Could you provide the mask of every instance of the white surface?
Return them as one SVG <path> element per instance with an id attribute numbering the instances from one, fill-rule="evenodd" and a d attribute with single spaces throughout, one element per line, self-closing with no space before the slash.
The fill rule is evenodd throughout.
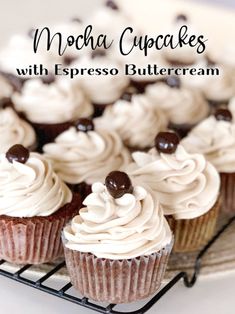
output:
<path id="1" fill-rule="evenodd" d="M 190 289 L 185 288 L 181 282 L 159 301 L 160 302 L 147 313 L 168 314 L 235 314 L 235 297 L 234 299 L 235 274 L 228 274 L 225 276 L 216 276 L 212 278 L 201 279 L 194 288 Z M 19 1 L 13 0 L 0 0 L 1 6 L 0 14 L 1 32 L 0 41 L 2 45 L 10 34 L 20 30 L 29 30 L 35 23 L 42 23 L 69 18 L 75 16 L 82 16 L 98 5 L 103 0 L 71 0 L 67 1 L 51 0 L 23 0 Z M 79 307 L 76 305 L 51 296 L 5 278 L 0 277 L 0 314 L 76 314 L 80 313 L 84 314 L 93 313 L 92 311 Z M 142 0 L 145 4 L 150 0 Z M 128 307 L 123 310 L 128 312 Z"/>

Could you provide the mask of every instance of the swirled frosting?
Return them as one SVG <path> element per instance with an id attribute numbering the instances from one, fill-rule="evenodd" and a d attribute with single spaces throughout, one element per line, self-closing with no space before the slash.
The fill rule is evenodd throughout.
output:
<path id="1" fill-rule="evenodd" d="M 79 88 L 74 86 L 72 83 L 66 80 L 60 80 L 50 84 L 44 84 L 40 79 L 33 79 L 25 82 L 21 93 L 13 93 L 13 101 L 17 110 L 24 112 L 30 121 L 36 123 L 47 123 L 45 124 L 61 123 L 71 121 L 81 117 L 89 117 L 93 112 L 92 106 L 84 94 Z"/>
<path id="2" fill-rule="evenodd" d="M 24 164 L 14 161 L 11 163 L 6 159 L 5 154 L 0 154 L 0 215 L 5 215 L 15 217 L 49 216 L 55 212 L 72 199 L 72 195 L 69 189 L 59 178 L 53 171 L 50 163 L 41 155 L 37 153 L 31 153 L 28 161 Z"/>
<path id="3" fill-rule="evenodd" d="M 167 245 L 171 243 L 172 237 L 169 227 L 164 217 L 159 203 L 155 203 L 153 198 L 145 189 L 140 186 L 134 187 L 133 195 L 128 193 L 119 198 L 115 199 L 109 194 L 105 186 L 100 183 L 95 183 L 92 187 L 92 192 L 83 202 L 86 207 L 81 209 L 79 215 L 72 220 L 71 224 L 65 227 L 64 231 L 64 235 L 66 242 L 66 247 L 78 251 L 91 253 L 100 258 L 119 259 L 128 259 L 151 254 L 159 251 Z"/>
<path id="4" fill-rule="evenodd" d="M 219 172 L 235 172 L 235 124 L 225 121 L 217 121 L 215 117 L 211 116 L 192 129 L 186 138 L 182 140 L 182 145 L 189 151 L 193 153 L 199 153 L 204 154 L 207 159 L 214 165 Z"/>
<path id="5" fill-rule="evenodd" d="M 13 92 L 13 88 L 12 87 L 3 76 L 0 75 L 0 99 L 4 98 L 5 97 L 10 97 Z"/>
<path id="6" fill-rule="evenodd" d="M 135 163 L 129 166 L 128 172 L 130 176 L 135 178 L 136 182 L 140 181 L 146 184 L 162 205 L 165 215 L 173 215 L 175 219 L 192 219 L 201 216 L 210 210 L 217 200 L 220 186 L 220 180 L 217 170 L 200 154 L 188 154 L 181 144 L 174 154 L 167 154 L 159 153 L 154 148 L 147 153 L 137 152 L 132 154 Z"/>
<path id="7" fill-rule="evenodd" d="M 110 171 L 118 169 L 120 170 L 125 168 L 130 161 L 130 155 L 127 149 L 125 149 L 120 138 L 116 132 L 99 128 L 95 131 L 83 132 L 78 132 L 75 127 L 72 127 L 61 134 L 55 139 L 55 143 L 51 143 L 44 146 L 43 149 L 48 159 L 52 160 L 54 171 L 66 182 L 72 184 L 77 184 L 85 181 L 87 184 L 91 184 L 97 181 L 103 182 L 106 176 Z"/>
<path id="8" fill-rule="evenodd" d="M 121 10 L 113 10 L 108 7 L 103 6 L 92 15 L 91 16 L 91 17 L 86 20 L 86 24 L 88 25 L 89 24 L 93 26 L 93 29 L 96 35 L 101 34 L 107 34 L 107 38 L 112 39 L 118 38 L 126 27 L 130 26 L 130 18 L 125 15 Z"/>
<path id="9" fill-rule="evenodd" d="M 144 148 L 153 146 L 155 136 L 158 132 L 166 129 L 167 127 L 168 121 L 164 112 L 160 109 L 154 107 L 145 96 L 141 95 L 134 95 L 130 102 L 124 100 L 120 100 L 111 106 L 106 108 L 102 117 L 96 119 L 97 123 L 101 125 L 110 129 L 111 128 L 118 132 L 125 144 L 130 147 L 135 147 Z"/>
<path id="10" fill-rule="evenodd" d="M 85 68 L 100 69 L 106 68 L 108 69 L 117 68 L 119 72 L 117 75 L 113 75 L 109 74 L 105 75 L 84 75 L 78 79 L 78 82 L 84 90 L 91 102 L 97 104 L 110 104 L 114 102 L 120 98 L 126 88 L 129 84 L 129 78 L 124 74 L 123 69 L 120 63 L 116 59 L 112 58 L 108 55 L 104 56 L 97 56 L 93 58 L 88 54 L 77 60 L 79 61 L 70 66 L 80 67 L 81 66 Z"/>
<path id="11" fill-rule="evenodd" d="M 222 101 L 227 101 L 232 97 L 235 95 L 235 86 L 234 71 L 232 68 L 226 67 L 225 66 L 221 67 L 218 66 L 219 70 L 219 75 L 213 76 L 211 75 L 207 77 L 207 82 L 203 86 L 203 92 L 205 96 L 208 100 L 215 101 L 224 102 Z"/>
<path id="12" fill-rule="evenodd" d="M 0 153 L 6 152 L 9 148 L 15 144 L 21 144 L 26 147 L 30 148 L 32 146 L 36 143 L 36 136 L 34 131 L 32 127 L 26 122 L 18 117 L 14 110 L 10 108 L 0 110 L 0 132 L 2 135 L 0 141 Z"/>
<path id="13" fill-rule="evenodd" d="M 40 49 L 37 53 L 34 53 L 33 48 L 33 40 L 29 36 L 23 35 L 15 35 L 10 38 L 9 43 L 5 47 L 0 53 L 0 69 L 5 72 L 11 74 L 18 75 L 16 69 L 17 68 L 21 69 L 27 68 L 31 65 L 35 64 L 40 65 L 41 63 L 45 67 L 50 71 L 52 71 L 57 59 L 54 55 L 44 49 Z M 33 76 L 29 74 L 24 75 L 24 78 L 30 78 Z"/>
<path id="14" fill-rule="evenodd" d="M 174 63 L 178 63 L 184 65 L 191 65 L 198 62 L 202 56 L 202 55 L 198 53 L 196 47 L 190 47 L 190 45 L 186 45 L 182 46 L 182 48 L 179 44 L 174 50 L 170 47 L 164 48 L 163 51 L 165 57 L 167 61 Z M 201 35 L 197 29 L 195 27 L 190 21 L 185 21 L 179 20 L 174 22 L 172 26 L 169 29 L 168 34 L 172 34 L 174 38 L 178 39 L 179 35 L 179 31 L 182 26 L 185 25 L 188 27 L 187 35 L 188 33 L 188 38 L 192 36 L 197 36 Z"/>
<path id="15" fill-rule="evenodd" d="M 154 105 L 158 108 L 162 109 L 166 114 L 170 122 L 177 124 L 195 124 L 199 122 L 206 117 L 209 113 L 209 108 L 208 104 L 204 99 L 201 93 L 197 90 L 193 90 L 183 86 L 179 88 L 173 88 L 162 82 L 152 84 L 146 87 L 146 95 Z"/>

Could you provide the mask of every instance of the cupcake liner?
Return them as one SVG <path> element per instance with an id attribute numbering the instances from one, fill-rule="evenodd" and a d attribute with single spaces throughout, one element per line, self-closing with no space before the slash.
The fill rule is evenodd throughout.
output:
<path id="1" fill-rule="evenodd" d="M 155 293 L 160 286 L 165 272 L 168 260 L 172 247 L 172 243 L 171 243 L 160 251 L 148 256 L 141 256 L 136 258 L 123 260 L 115 260 L 99 258 L 89 253 L 84 253 L 72 250 L 64 246 L 66 263 L 67 267 L 73 286 L 83 295 L 88 298 L 101 302 L 115 303 L 116 304 L 133 302 L 147 297 Z"/>
<path id="2" fill-rule="evenodd" d="M 81 206 L 81 199 L 78 194 L 74 194 L 71 202 L 67 204 L 51 215 L 45 217 L 40 216 L 29 218 L 24 218 L 12 217 L 4 215 L 0 215 L 0 258 L 15 264 L 39 264 L 53 261 L 62 256 L 63 256 L 63 246 L 60 238 L 63 227 L 78 213 Z"/>
<path id="3" fill-rule="evenodd" d="M 235 173 L 221 173 L 220 175 L 221 181 L 221 185 L 222 203 L 222 207 L 223 211 L 229 214 L 234 214 L 235 212 Z"/>
<path id="4" fill-rule="evenodd" d="M 41 150 L 43 146 L 44 145 L 48 143 L 53 142 L 56 137 L 63 132 L 69 128 L 73 123 L 72 121 L 68 122 L 61 123 L 55 124 L 31 123 L 33 122 L 28 121 L 33 127 L 37 135 L 38 139 L 39 149 Z"/>
<path id="5" fill-rule="evenodd" d="M 75 193 L 79 193 L 79 194 L 81 197 L 82 201 L 92 192 L 91 187 L 91 185 L 90 185 L 85 182 L 82 182 L 78 184 L 67 184 L 72 192 Z"/>
<path id="6" fill-rule="evenodd" d="M 181 219 L 177 220 L 170 216 L 166 216 L 166 218 L 174 235 L 175 241 L 173 249 L 174 252 L 192 252 L 200 249 L 207 244 L 209 240 L 213 237 L 215 229 L 220 208 L 221 204 L 221 198 L 219 198 L 213 207 L 205 214 L 199 217 L 192 219 Z"/>

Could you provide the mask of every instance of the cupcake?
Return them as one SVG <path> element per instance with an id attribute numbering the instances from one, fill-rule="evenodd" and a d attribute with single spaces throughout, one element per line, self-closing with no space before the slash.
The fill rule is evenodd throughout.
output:
<path id="1" fill-rule="evenodd" d="M 29 65 L 33 65 L 35 64 L 39 66 L 41 64 L 51 72 L 52 72 L 54 65 L 56 61 L 54 56 L 48 52 L 47 52 L 45 48 L 41 49 L 36 53 L 34 53 L 33 48 L 33 39 L 31 38 L 31 34 L 27 35 L 23 34 L 24 35 L 15 35 L 11 37 L 9 41 L 6 45 L 0 52 L 0 73 L 5 77 L 15 90 L 21 90 L 22 86 L 26 80 L 33 77 L 30 72 L 26 73 L 25 75 L 19 76 L 15 68 L 24 69 L 29 68 Z"/>
<path id="2" fill-rule="evenodd" d="M 98 183 L 92 184 L 92 192 L 83 202 L 86 207 L 82 208 L 79 214 L 65 228 L 63 232 L 63 238 L 67 268 L 73 285 L 85 297 L 98 301 L 117 304 L 131 302 L 151 296 L 160 287 L 164 274 L 172 245 L 172 234 L 162 212 L 161 205 L 141 186 L 133 186 L 128 176 L 124 172 L 115 171 L 106 176 L 105 185 Z"/>
<path id="3" fill-rule="evenodd" d="M 146 185 L 153 196 L 157 198 L 162 206 L 163 210 L 172 229 L 175 239 L 174 252 L 186 252 L 195 251 L 199 249 L 209 241 L 213 236 L 217 220 L 220 205 L 219 196 L 220 180 L 219 175 L 214 166 L 207 161 L 202 154 L 191 154 L 186 151 L 183 146 L 179 144 L 179 139 L 175 132 L 162 132 L 157 135 L 155 142 L 156 147 L 152 149 L 147 153 L 137 152 L 132 154 L 134 162 L 127 170 L 130 176 L 134 178 L 137 182 L 141 182 Z"/>
<path id="4" fill-rule="evenodd" d="M 131 151 L 148 149 L 153 146 L 156 133 L 163 130 L 166 130 L 168 121 L 164 112 L 156 107 L 154 107 L 147 97 L 141 94 L 142 95 L 134 95 L 127 100 L 119 100 L 112 106 L 106 108 L 102 117 L 95 119 L 97 124 L 116 131 L 120 136 L 125 144 Z"/>
<path id="5" fill-rule="evenodd" d="M 213 116 L 211 116 L 202 122 L 190 132 L 186 138 L 182 141 L 182 145 L 189 151 L 193 153 L 195 152 L 204 154 L 208 161 L 212 163 L 220 174 L 221 180 L 221 188 L 223 204 L 223 209 L 228 212 L 233 213 L 235 212 L 235 125 L 233 121 L 233 117 L 230 111 L 223 108 L 218 108 Z"/>
<path id="6" fill-rule="evenodd" d="M 3 136 L 1 137 L 0 144 L 0 153 L 4 153 L 12 146 L 16 144 L 20 144 L 32 151 L 36 149 L 37 145 L 36 139 L 36 135 L 33 128 L 25 121 L 20 118 L 12 108 L 8 107 L 0 109 L 0 132 Z"/>
<path id="7" fill-rule="evenodd" d="M 106 34 L 108 39 L 115 39 L 115 41 L 118 39 L 125 28 L 130 26 L 130 17 L 125 14 L 118 5 L 116 1 L 111 0 L 107 0 L 100 8 L 96 10 L 94 14 L 92 14 L 86 21 L 87 26 L 89 24 L 93 26 L 93 30 L 96 35 L 102 34 Z"/>
<path id="8" fill-rule="evenodd" d="M 62 23 L 57 23 L 50 26 L 49 27 L 50 30 L 52 34 L 61 33 L 64 38 L 69 38 L 67 37 L 72 36 L 76 39 L 79 35 L 84 33 L 85 26 L 83 24 L 81 19 L 77 17 L 75 17 L 70 20 Z M 56 61 L 58 58 L 58 63 L 62 63 L 68 66 L 69 65 L 77 59 L 78 59 L 81 54 L 83 53 L 83 49 L 81 50 L 76 49 L 76 45 L 68 45 L 62 56 L 59 56 L 58 51 L 58 45 L 52 45 L 51 48 L 50 53 Z M 41 47 L 46 47 L 47 43 L 46 42 L 47 37 L 42 37 L 41 41 L 45 39 L 45 42 L 41 43 Z"/>
<path id="9" fill-rule="evenodd" d="M 12 98 L 17 111 L 23 113 L 28 121 L 32 124 L 39 138 L 40 147 L 44 144 L 53 141 L 58 134 L 69 128 L 70 125 L 76 120 L 81 117 L 87 117 L 93 114 L 93 108 L 82 91 L 77 86 L 75 87 L 71 82 L 64 80 L 53 81 L 47 84 L 38 79 L 33 79 L 26 82 L 23 87 L 21 93 L 15 92 Z"/>
<path id="10" fill-rule="evenodd" d="M 205 118 L 209 115 L 209 105 L 204 99 L 202 95 L 198 90 L 194 90 L 186 87 L 182 85 L 180 79 L 175 76 L 170 76 L 163 82 L 159 82 L 154 84 L 147 87 L 146 92 L 146 96 L 152 104 L 158 108 L 164 111 L 169 121 L 169 127 L 176 131 L 183 138 L 189 131 L 192 127 Z"/>
<path id="11" fill-rule="evenodd" d="M 196 48 L 189 45 L 186 45 L 182 46 L 178 45 L 174 50 L 170 47 L 164 48 L 163 52 L 166 60 L 170 65 L 178 67 L 191 66 L 196 63 L 202 58 L 202 54 L 198 53 Z M 182 26 L 187 26 L 188 30 L 187 32 L 188 36 L 188 38 L 192 36 L 197 36 L 201 35 L 185 14 L 178 14 L 175 18 L 175 19 L 168 32 L 168 34 L 172 34 L 175 38 L 179 38 L 179 32 Z M 184 31 L 182 31 L 182 36 L 184 33 Z"/>
<path id="12" fill-rule="evenodd" d="M 77 80 L 78 85 L 81 86 L 91 102 L 94 106 L 95 110 L 95 116 L 100 116 L 105 108 L 109 105 L 113 104 L 116 101 L 121 97 L 126 89 L 129 85 L 129 79 L 124 73 L 123 69 L 120 62 L 119 62 L 104 50 L 98 49 L 91 52 L 93 53 L 88 53 L 79 59 L 77 63 L 72 64 L 71 67 L 80 67 L 82 64 L 82 67 L 95 69 L 99 68 L 103 69 L 104 68 L 110 69 L 115 68 L 119 70 L 117 75 L 106 74 L 108 75 L 85 75 L 81 77 Z"/>
<path id="13" fill-rule="evenodd" d="M 79 119 L 76 124 L 61 134 L 56 138 L 54 143 L 50 143 L 44 146 L 43 150 L 47 158 L 52 161 L 53 167 L 55 171 L 60 177 L 64 181 L 69 184 L 74 191 L 79 191 L 83 198 L 90 193 L 91 188 L 91 184 L 98 181 L 103 182 L 107 173 L 115 169 L 124 169 L 129 163 L 131 158 L 129 152 L 124 146 L 120 138 L 116 132 L 111 130 L 95 127 L 92 121 L 88 119 Z"/>
<path id="14" fill-rule="evenodd" d="M 60 239 L 62 228 L 78 213 L 81 206 L 80 196 L 77 194 L 73 196 L 69 189 L 59 178 L 53 171 L 49 162 L 41 155 L 37 153 L 30 153 L 23 145 L 13 145 L 7 152 L 0 155 L 0 172 L 1 170 L 0 183 L 0 258 L 12 263 L 19 264 L 38 264 L 53 261 L 63 255 L 63 247 Z"/>

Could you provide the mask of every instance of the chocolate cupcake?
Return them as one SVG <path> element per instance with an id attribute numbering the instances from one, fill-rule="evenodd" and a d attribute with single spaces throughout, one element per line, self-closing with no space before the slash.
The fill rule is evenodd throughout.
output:
<path id="1" fill-rule="evenodd" d="M 59 178 L 53 171 L 50 163 L 41 155 L 37 153 L 30 153 L 23 145 L 13 145 L 6 153 L 0 155 L 1 184 L 0 191 L 0 258 L 12 263 L 19 264 L 38 264 L 52 261 L 63 255 L 63 248 L 60 239 L 61 231 L 65 224 L 77 214 L 81 205 L 81 201 L 78 194 L 73 196 L 69 189 Z"/>
<path id="2" fill-rule="evenodd" d="M 71 127 L 56 138 L 54 143 L 47 144 L 43 148 L 46 157 L 51 160 L 55 171 L 60 177 L 64 181 L 70 185 L 73 190 L 80 192 L 83 198 L 91 192 L 90 188 L 91 184 L 98 181 L 103 182 L 107 173 L 115 169 L 124 169 L 129 163 L 131 158 L 129 152 L 124 146 L 119 136 L 115 131 L 105 129 L 98 127 L 94 127 L 93 121 L 86 119 L 79 119 L 75 126 Z"/>
<path id="3" fill-rule="evenodd" d="M 231 112 L 228 109 L 220 108 L 216 110 L 215 114 L 202 122 L 190 132 L 186 138 L 182 141 L 182 145 L 189 151 L 193 153 L 197 152 L 203 154 L 215 167 L 220 174 L 221 180 L 221 189 L 223 201 L 223 208 L 226 212 L 233 213 L 235 212 L 235 126 Z"/>
<path id="4" fill-rule="evenodd" d="M 86 94 L 91 102 L 94 106 L 95 112 L 95 116 L 100 116 L 103 112 L 106 107 L 112 104 L 120 98 L 126 89 L 129 85 L 129 79 L 124 73 L 121 64 L 106 51 L 98 49 L 79 58 L 77 62 L 71 65 L 71 67 L 81 67 L 97 69 L 98 68 L 106 68 L 110 69 L 114 68 L 118 69 L 118 75 L 112 75 L 111 74 L 105 75 L 85 75 L 81 77 L 77 80 L 77 84 L 83 88 Z"/>
<path id="5" fill-rule="evenodd" d="M 147 153 L 136 152 L 132 154 L 134 160 L 134 164 L 130 165 L 127 171 L 136 181 L 146 185 L 153 196 L 157 198 L 162 206 L 163 210 L 172 229 L 175 239 L 174 252 L 186 252 L 195 251 L 199 249 L 209 241 L 213 236 L 217 220 L 220 205 L 219 196 L 220 180 L 217 170 L 200 154 L 189 154 L 179 143 L 179 137 L 174 132 L 162 132 L 157 135 L 155 143 L 156 147 L 152 149 Z"/>
<path id="6" fill-rule="evenodd" d="M 30 124 L 20 118 L 12 108 L 8 107 L 0 109 L 0 132 L 3 136 L 1 137 L 0 144 L 0 153 L 4 153 L 12 146 L 16 144 L 20 144 L 26 147 L 31 151 L 36 150 L 37 146 L 36 135 L 34 130 Z"/>
<path id="7" fill-rule="evenodd" d="M 166 130 L 168 123 L 165 113 L 160 109 L 152 105 L 151 101 L 148 98 L 141 94 L 142 95 L 131 95 L 129 100 L 119 100 L 112 106 L 106 108 L 102 117 L 95 119 L 97 124 L 106 128 L 115 130 L 119 134 L 123 141 L 130 151 L 141 150 L 146 150 L 153 146 L 156 133 L 160 131 Z"/>
<path id="8" fill-rule="evenodd" d="M 92 115 L 93 109 L 83 92 L 77 87 L 73 86 L 73 84 L 66 80 L 51 81 L 49 85 L 38 79 L 33 79 L 27 81 L 24 85 L 21 94 L 17 92 L 13 94 L 13 100 L 16 110 L 23 113 L 28 121 L 33 125 L 38 136 L 40 147 L 46 143 L 51 142 L 55 139 L 55 137 L 65 130 L 69 128 L 76 119 Z"/>
<path id="9" fill-rule="evenodd" d="M 82 295 L 97 301 L 112 303 L 124 303 L 131 302 L 145 298 L 155 293 L 160 286 L 163 278 L 172 245 L 172 234 L 163 214 L 161 207 L 157 201 L 141 186 L 133 186 L 128 176 L 124 172 L 115 171 L 106 176 L 105 185 L 98 183 L 92 184 L 92 192 L 84 201 L 85 207 L 81 209 L 79 214 L 65 228 L 63 232 L 63 238 L 67 268 L 73 285 Z"/>
<path id="10" fill-rule="evenodd" d="M 163 82 L 159 82 L 154 84 L 147 87 L 146 92 L 146 96 L 153 105 L 157 108 L 159 108 L 164 111 L 169 121 L 169 128 L 175 130 L 182 138 L 189 132 L 191 128 L 209 115 L 209 105 L 204 99 L 203 95 L 199 91 L 183 86 L 180 79 L 175 76 L 170 76 Z"/>

